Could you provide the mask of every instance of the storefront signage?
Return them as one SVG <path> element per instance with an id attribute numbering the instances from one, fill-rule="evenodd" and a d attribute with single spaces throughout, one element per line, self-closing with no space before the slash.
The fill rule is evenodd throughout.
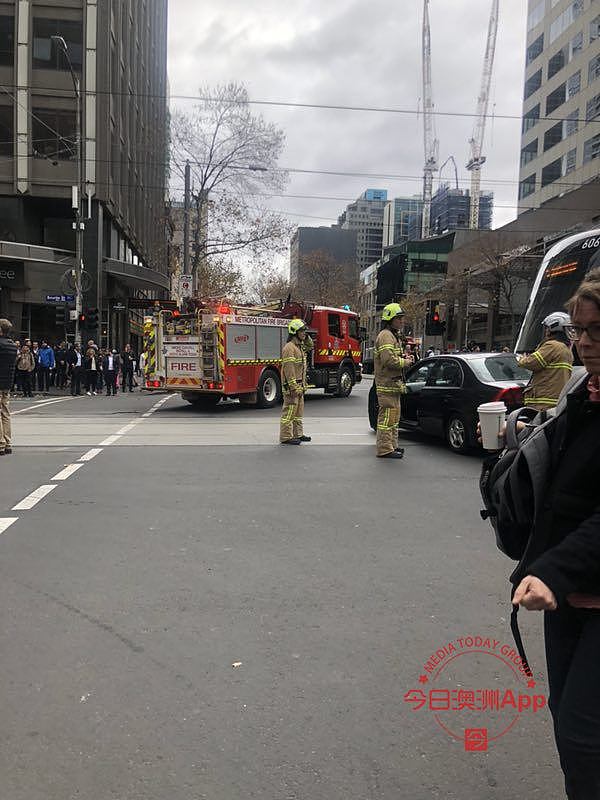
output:
<path id="1" fill-rule="evenodd" d="M 18 289 L 24 288 L 24 265 L 21 263 L 9 262 L 0 260 L 0 287 L 20 288 Z"/>

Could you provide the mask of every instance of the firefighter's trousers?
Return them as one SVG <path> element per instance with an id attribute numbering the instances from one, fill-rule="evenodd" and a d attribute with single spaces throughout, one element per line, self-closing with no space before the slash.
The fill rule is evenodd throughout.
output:
<path id="1" fill-rule="evenodd" d="M 398 426 L 400 419 L 400 393 L 384 392 L 377 391 L 377 395 L 379 406 L 377 425 L 377 434 L 376 438 L 377 448 L 377 455 L 382 456 L 392 452 L 398 447 Z"/>
<path id="2" fill-rule="evenodd" d="M 280 441 L 286 441 L 293 438 L 300 438 L 303 434 L 304 394 L 295 394 L 284 392 L 283 397 L 283 406 L 280 427 Z"/>

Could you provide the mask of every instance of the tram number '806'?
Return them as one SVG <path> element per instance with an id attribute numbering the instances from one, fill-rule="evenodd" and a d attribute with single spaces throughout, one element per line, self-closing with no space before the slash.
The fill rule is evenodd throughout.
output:
<path id="1" fill-rule="evenodd" d="M 596 238 L 592 238 L 585 241 L 582 246 L 582 249 L 587 249 L 596 248 L 600 246 L 600 237 Z"/>

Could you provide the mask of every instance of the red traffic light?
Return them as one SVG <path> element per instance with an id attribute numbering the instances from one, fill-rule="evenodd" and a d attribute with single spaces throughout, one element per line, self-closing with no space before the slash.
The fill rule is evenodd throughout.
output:
<path id="1" fill-rule="evenodd" d="M 79 322 L 85 322 L 86 318 L 86 315 L 82 313 L 82 314 L 79 315 Z"/>
<path id="2" fill-rule="evenodd" d="M 433 320 L 435 323 L 439 322 L 440 318 L 439 313 L 435 312 L 433 315 Z"/>

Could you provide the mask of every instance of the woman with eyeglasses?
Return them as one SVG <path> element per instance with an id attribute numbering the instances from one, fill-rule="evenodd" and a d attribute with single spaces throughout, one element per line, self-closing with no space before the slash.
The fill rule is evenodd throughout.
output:
<path id="1" fill-rule="evenodd" d="M 600 800 L 600 448 L 600 269 L 591 270 L 568 304 L 571 320 L 563 329 L 575 346 L 585 369 L 585 375 L 573 378 L 566 388 L 567 406 L 544 428 L 551 452 L 543 510 L 536 519 L 525 557 L 515 572 L 517 587 L 512 601 L 528 610 L 545 610 L 545 642 L 550 694 L 549 701 L 568 800 Z"/>

